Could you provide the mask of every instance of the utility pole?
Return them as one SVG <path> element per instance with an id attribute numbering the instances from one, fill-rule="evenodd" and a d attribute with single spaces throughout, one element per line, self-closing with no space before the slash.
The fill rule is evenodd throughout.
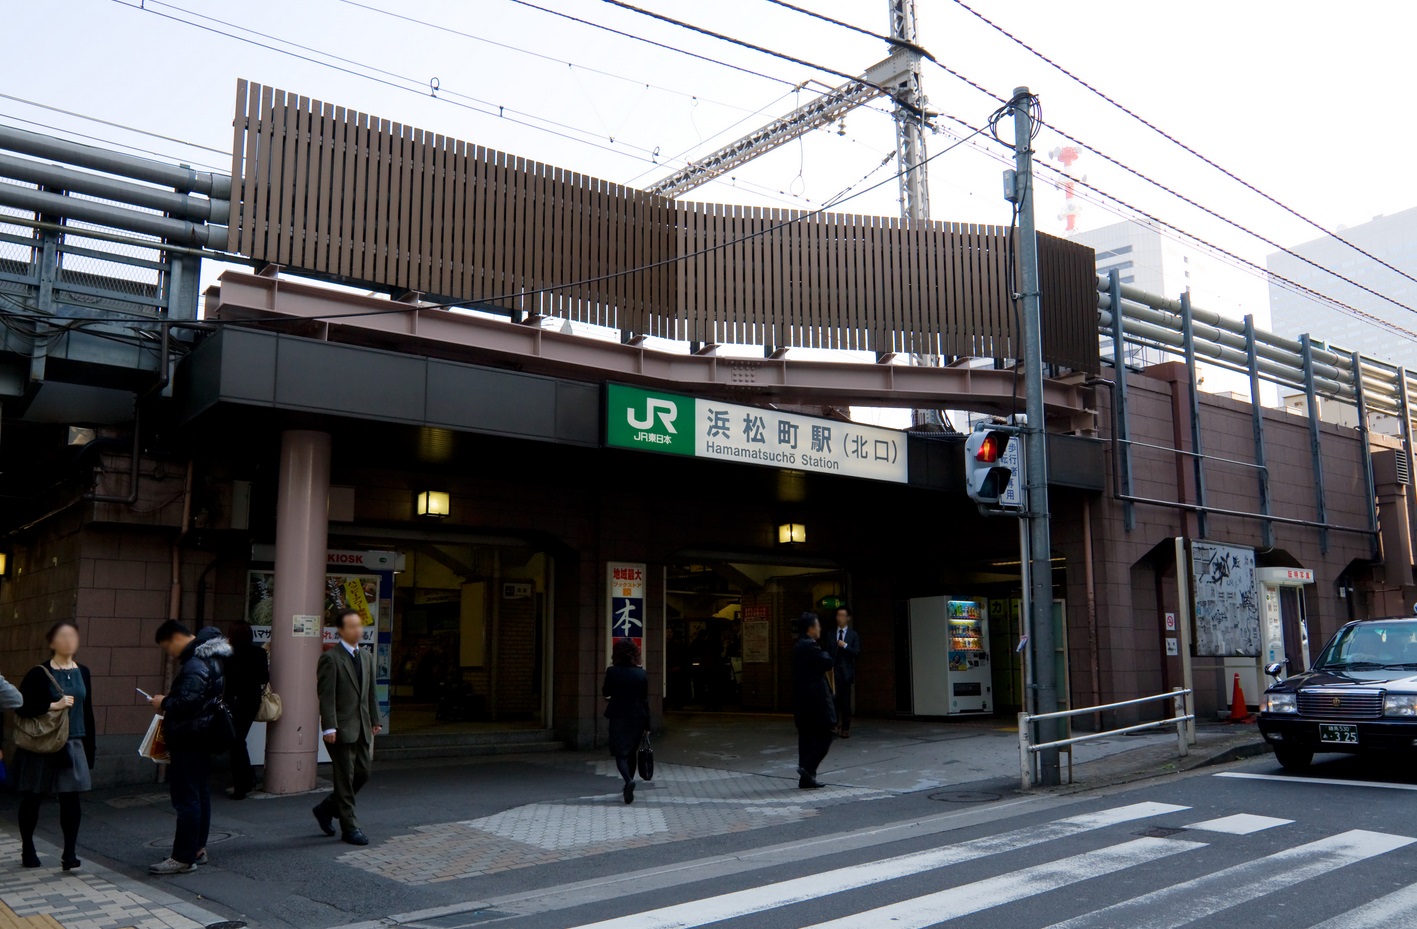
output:
<path id="1" fill-rule="evenodd" d="M 897 98 L 894 112 L 897 130 L 897 149 L 900 172 L 900 198 L 903 218 L 918 221 L 928 220 L 930 216 L 928 192 L 924 121 L 925 97 L 923 93 L 918 56 L 906 77 L 907 86 Z M 915 0 L 889 0 L 891 38 L 906 45 L 896 47 L 918 47 Z"/>
<path id="2" fill-rule="evenodd" d="M 1028 562 L 1029 604 L 1028 630 L 1033 681 L 1033 714 L 1047 714 L 1058 710 L 1056 647 L 1053 625 L 1053 585 L 1041 334 L 1039 258 L 1034 212 L 1032 150 L 1034 127 L 1030 92 L 1026 86 L 1015 89 L 1011 106 L 1014 117 L 1016 165 L 1015 192 L 1018 214 L 1018 268 L 1022 302 L 1023 372 L 1027 421 L 1024 431 L 1028 552 L 1022 558 Z M 1058 749 L 1038 753 L 1038 782 L 1045 787 L 1060 783 Z M 1039 723 L 1039 742 L 1056 740 L 1056 720 Z"/>

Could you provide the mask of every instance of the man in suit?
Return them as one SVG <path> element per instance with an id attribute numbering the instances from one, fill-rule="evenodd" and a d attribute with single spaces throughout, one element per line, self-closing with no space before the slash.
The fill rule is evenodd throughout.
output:
<path id="1" fill-rule="evenodd" d="M 829 645 L 834 661 L 835 705 L 837 720 L 837 734 L 842 738 L 849 738 L 852 707 L 852 698 L 857 662 L 861 653 L 859 634 L 850 626 L 851 614 L 849 608 L 843 605 L 837 609 L 835 614 L 836 626 Z"/>
<path id="2" fill-rule="evenodd" d="M 804 789 L 825 787 L 817 778 L 817 769 L 829 750 L 836 718 L 831 690 L 827 677 L 833 670 L 833 659 L 820 646 L 821 625 L 816 614 L 808 612 L 801 615 L 798 622 L 799 638 L 794 647 L 792 657 L 794 677 L 794 719 L 799 735 L 799 787 Z"/>
<path id="3" fill-rule="evenodd" d="M 317 665 L 317 683 L 322 734 L 332 762 L 333 794 L 314 808 L 314 816 L 326 836 L 334 837 L 333 819 L 339 818 L 343 842 L 359 846 L 370 844 L 355 818 L 355 795 L 369 779 L 374 737 L 382 731 L 378 710 L 373 655 L 359 646 L 363 631 L 363 618 L 357 610 L 346 609 L 337 618 L 338 644 L 322 653 Z"/>

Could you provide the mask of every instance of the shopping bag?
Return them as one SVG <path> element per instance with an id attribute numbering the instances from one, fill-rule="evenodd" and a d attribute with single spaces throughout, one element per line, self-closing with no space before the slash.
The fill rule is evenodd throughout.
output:
<path id="1" fill-rule="evenodd" d="M 640 778 L 645 781 L 652 781 L 654 770 L 654 758 L 648 730 L 643 733 L 637 756 L 637 767 Z"/>
<path id="2" fill-rule="evenodd" d="M 155 714 L 142 740 L 138 751 L 139 755 L 160 764 L 169 762 L 170 758 L 163 731 L 163 717 Z"/>

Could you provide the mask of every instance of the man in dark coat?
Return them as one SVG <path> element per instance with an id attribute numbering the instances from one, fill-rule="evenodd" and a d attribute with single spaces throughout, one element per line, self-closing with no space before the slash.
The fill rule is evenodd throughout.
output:
<path id="1" fill-rule="evenodd" d="M 794 717 L 799 736 L 799 787 L 805 789 L 825 787 L 817 778 L 817 769 L 830 747 L 836 715 L 828 677 L 833 671 L 833 659 L 818 643 L 822 627 L 816 614 L 808 612 L 801 615 L 798 622 L 799 638 L 794 647 L 792 658 L 794 679 Z"/>
<path id="2" fill-rule="evenodd" d="M 335 620 L 340 642 L 322 653 L 316 668 L 317 687 L 322 734 L 332 762 L 333 793 L 312 810 L 320 828 L 328 836 L 335 836 L 333 820 L 339 818 L 344 842 L 357 846 L 369 845 L 369 840 L 359 826 L 355 814 L 355 796 L 370 777 L 374 736 L 381 732 L 373 655 L 360 647 L 364 627 L 362 615 L 354 609 L 345 609 Z"/>
<path id="3" fill-rule="evenodd" d="M 851 614 L 848 607 L 842 606 L 835 611 L 835 627 L 824 647 L 830 649 L 834 662 L 835 704 L 838 735 L 842 738 L 850 738 L 852 699 L 857 662 L 861 654 L 860 637 L 850 624 Z"/>
<path id="4" fill-rule="evenodd" d="M 179 666 L 168 695 L 153 695 L 151 703 L 164 717 L 163 730 L 170 754 L 168 780 L 172 805 L 178 817 L 171 857 L 150 867 L 150 873 L 165 875 L 189 873 L 207 862 L 206 846 L 210 827 L 209 773 L 212 754 L 227 750 L 234 736 L 229 711 L 222 700 L 225 688 L 224 660 L 232 654 L 228 641 L 215 626 L 201 629 L 195 636 L 181 623 L 170 619 L 157 630 L 156 641 Z"/>

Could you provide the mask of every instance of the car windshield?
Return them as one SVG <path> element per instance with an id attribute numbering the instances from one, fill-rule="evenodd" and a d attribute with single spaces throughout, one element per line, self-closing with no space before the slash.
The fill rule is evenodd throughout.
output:
<path id="1" fill-rule="evenodd" d="M 1325 649 L 1316 665 L 1317 669 L 1334 670 L 1373 670 L 1395 668 L 1417 667 L 1417 620 L 1397 620 L 1392 622 L 1370 623 L 1350 626 L 1341 630 Z"/>

